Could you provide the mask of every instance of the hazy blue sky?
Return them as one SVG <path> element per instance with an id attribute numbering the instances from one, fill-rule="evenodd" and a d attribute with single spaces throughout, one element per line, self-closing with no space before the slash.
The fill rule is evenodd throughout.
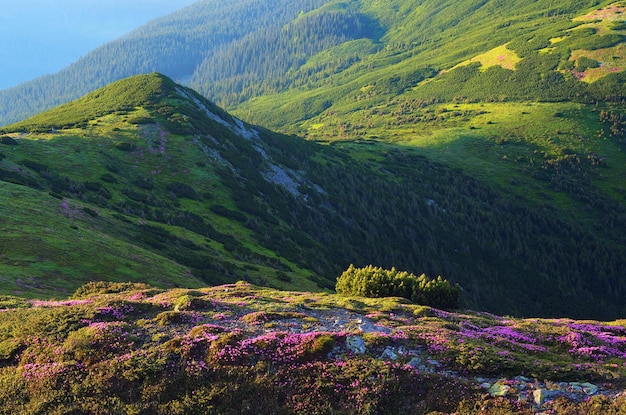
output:
<path id="1" fill-rule="evenodd" d="M 198 0 L 18 0 L 16 1 L 2 1 L 0 8 L 0 89 L 7 88 L 45 74 L 53 73 L 65 67 L 98 46 L 119 37 L 153 18 L 168 14 L 185 6 L 193 3 Z"/>

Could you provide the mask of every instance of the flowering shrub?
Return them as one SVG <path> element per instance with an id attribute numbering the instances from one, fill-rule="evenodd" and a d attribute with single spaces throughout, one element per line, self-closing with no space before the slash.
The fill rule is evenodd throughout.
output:
<path id="1" fill-rule="evenodd" d="M 98 308 L 96 318 L 103 320 L 108 320 L 112 321 L 123 320 L 130 314 L 135 310 L 132 304 L 124 303 L 119 304 L 114 304 Z"/>
<path id="2" fill-rule="evenodd" d="M 91 363 L 99 360 L 103 360 L 111 356 L 132 348 L 139 339 L 136 333 L 133 333 L 131 325 L 121 322 L 97 322 L 72 332 L 67 338 L 64 343 L 64 348 L 73 355 L 76 360 Z"/>
<path id="3" fill-rule="evenodd" d="M 294 367 L 286 367 L 279 372 L 278 381 L 282 390 L 287 393 L 286 406 L 295 414 L 323 414 L 327 413 L 348 414 L 423 414 L 438 410 L 449 413 L 455 409 L 460 401 L 473 398 L 477 391 L 464 382 L 443 378 L 437 375 L 421 375 L 408 366 L 364 359 L 356 359 L 347 361 L 313 362 L 297 366 L 298 376 L 293 377 Z M 309 380 L 301 383 L 301 377 Z"/>
<path id="4" fill-rule="evenodd" d="M 0 414 L 57 413 L 111 414 L 116 413 L 183 414 L 226 413 L 251 414 L 432 414 L 485 415 L 549 413 L 617 414 L 626 409 L 625 398 L 616 398 L 626 386 L 626 329 L 621 323 L 579 322 L 571 320 L 511 319 L 484 313 L 442 311 L 391 299 L 346 299 L 332 294 L 290 293 L 255 288 L 246 283 L 192 291 L 172 290 L 149 296 L 145 290 L 93 295 L 79 300 L 55 301 L 28 301 L 30 307 L 10 310 L 0 315 Z M 533 401 L 533 388 L 547 388 L 552 388 L 577 385 L 580 393 L 571 399 L 544 400 L 540 409 Z M 199 307 L 193 306 L 193 299 L 203 300 Z M 191 299 L 191 309 L 184 309 Z"/>
<path id="5" fill-rule="evenodd" d="M 243 339 L 233 344 L 226 344 L 214 353 L 213 358 L 217 361 L 224 364 L 252 364 L 261 361 L 274 364 L 283 364 L 310 360 L 330 352 L 334 343 L 334 339 L 330 334 L 316 333 L 294 333 L 273 332 L 255 337 Z"/>

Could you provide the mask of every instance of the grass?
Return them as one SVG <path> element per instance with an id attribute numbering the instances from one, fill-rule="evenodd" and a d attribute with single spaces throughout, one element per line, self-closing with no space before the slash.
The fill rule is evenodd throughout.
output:
<path id="1" fill-rule="evenodd" d="M 473 176 L 505 186 L 513 179 L 521 181 L 531 187 L 534 182 L 527 177 L 533 160 L 538 167 L 543 159 L 560 157 L 567 151 L 583 154 L 596 154 L 614 159 L 602 173 L 605 178 L 596 183 L 606 191 L 612 193 L 614 188 L 620 186 L 620 178 L 623 174 L 623 154 L 619 142 L 598 138 L 598 132 L 603 128 L 598 121 L 599 108 L 579 104 L 549 103 L 478 103 L 438 104 L 418 110 L 434 120 L 430 122 L 404 120 L 402 114 L 394 110 L 403 104 L 399 102 L 372 110 L 353 113 L 348 119 L 327 117 L 323 126 L 312 123 L 308 133 L 309 138 L 333 140 L 343 137 L 361 144 L 352 147 L 361 149 L 366 153 L 370 150 L 378 153 L 377 146 L 364 144 L 385 142 L 405 148 L 409 148 L 434 160 L 462 169 Z M 359 125 L 367 125 L 366 130 L 361 130 Z M 342 124 L 351 127 L 340 130 Z M 413 111 L 405 114 L 416 116 Z M 361 135 L 361 131 L 366 131 L 368 135 Z"/>
<path id="2" fill-rule="evenodd" d="M 582 57 L 588 58 L 593 60 L 599 62 L 599 66 L 595 68 L 588 68 L 584 71 L 579 73 L 580 78 L 583 82 L 592 83 L 610 74 L 622 71 L 626 65 L 625 57 L 626 55 L 626 45 L 622 43 L 611 48 L 602 49 L 590 51 L 588 50 L 573 50 L 570 59 L 575 62 Z"/>
<path id="3" fill-rule="evenodd" d="M 596 45 L 605 33 L 600 28 L 613 35 L 624 32 L 612 23 L 620 7 L 607 7 L 612 3 L 608 1 L 587 8 L 580 5 L 561 4 L 558 11 L 546 12 L 552 5 L 536 3 L 515 7 L 515 18 L 503 10 L 490 10 L 491 4 L 475 11 L 470 4 L 454 5 L 438 2 L 426 2 L 418 7 L 408 7 L 400 2 L 382 10 L 375 4 L 364 4 L 364 11 L 390 27 L 382 42 L 388 45 L 319 83 L 262 95 L 229 109 L 243 118 L 284 132 L 306 134 L 314 125 L 322 134 L 330 116 L 339 118 L 339 122 L 351 122 L 355 115 L 370 109 L 418 97 L 426 101 L 434 98 L 450 101 L 456 96 L 460 99 L 481 100 L 487 94 L 490 99 L 526 100 L 543 99 L 542 91 L 545 87 L 520 85 L 519 90 L 540 89 L 523 94 L 521 99 L 509 90 L 489 95 L 489 90 L 499 88 L 493 82 L 480 80 L 481 76 L 491 76 L 490 68 L 499 67 L 509 70 L 516 69 L 519 63 L 528 61 L 528 52 L 514 50 L 528 48 L 531 42 L 514 42 L 520 39 L 532 39 L 540 45 L 537 49 L 567 68 L 569 59 L 575 61 L 577 54 L 601 61 L 602 66 L 579 73 L 574 71 L 573 75 L 589 84 L 623 69 L 623 43 L 590 51 L 576 52 L 579 44 Z M 475 62 L 479 63 L 481 71 L 471 82 L 483 85 L 479 90 L 466 89 L 465 79 L 443 78 L 439 76 Z M 582 24 L 592 17 L 590 10 L 603 10 L 603 6 L 612 11 L 602 21 Z M 443 91 L 426 86 L 441 80 L 445 97 L 433 95 Z M 593 34 L 578 39 L 575 34 L 584 28 L 596 30 Z M 311 58 L 308 62 L 318 62 L 324 59 L 323 54 Z M 446 20 L 460 14 L 464 15 L 452 24 Z M 542 76 L 548 76 L 550 71 L 539 67 Z M 550 46 L 546 48 L 540 40 L 544 38 Z M 323 104 L 333 104 L 327 110 Z M 470 23 L 472 28 L 462 29 Z M 570 50 L 575 52 L 570 59 Z"/>
<path id="4" fill-rule="evenodd" d="M 514 70 L 516 65 L 521 59 L 515 52 L 507 48 L 506 45 L 502 45 L 487 52 L 474 57 L 455 66 L 453 69 L 457 67 L 470 64 L 475 62 L 479 62 L 483 71 L 492 66 L 500 66 L 505 69 Z"/>
<path id="5" fill-rule="evenodd" d="M 626 7 L 625 7 L 623 2 L 618 1 L 613 3 L 606 7 L 601 8 L 594 10 L 587 14 L 578 17 L 573 20 L 588 21 L 623 20 L 623 16 L 626 11 Z"/>
<path id="6" fill-rule="evenodd" d="M 203 115 L 194 99 L 185 99 L 170 82 L 151 74 L 146 78 L 163 80 L 153 86 L 156 99 L 143 92 L 143 101 L 119 114 L 116 96 L 107 91 L 94 93 L 83 105 L 95 105 L 102 114 L 81 126 L 48 131 L 48 122 L 76 104 L 26 122 L 33 130 L 25 135 L 17 125 L 7 129 L 18 144 L 1 148 L 0 175 L 11 181 L 32 187 L 33 206 L 50 204 L 49 214 L 69 222 L 60 239 L 73 241 L 70 235 L 93 231 L 109 238 L 107 244 L 73 250 L 59 239 L 33 246 L 35 253 L 51 245 L 51 260 L 24 255 L 24 247 L 11 251 L 8 257 L 22 267 L 21 275 L 7 274 L 10 281 L 47 278 L 66 278 L 65 293 L 94 277 L 155 282 L 160 268 L 134 270 L 132 261 L 116 262 L 117 250 L 133 252 L 129 245 L 150 253 L 166 263 L 179 264 L 182 271 L 176 278 L 164 272 L 162 286 L 181 286 L 189 276 L 191 283 L 222 284 L 239 278 L 284 289 L 326 290 L 349 263 L 401 268 L 417 274 L 441 275 L 468 288 L 467 304 L 510 308 L 505 290 L 513 290 L 519 275 L 534 274 L 537 283 L 576 298 L 590 283 L 564 258 L 565 252 L 585 256 L 586 249 L 604 253 L 591 260 L 593 269 L 619 291 L 617 264 L 621 248 L 620 235 L 611 228 L 600 228 L 610 210 L 610 220 L 620 224 L 619 203 L 623 203 L 621 158 L 603 158 L 619 151 L 620 140 L 609 135 L 609 125 L 599 124 L 599 113 L 615 112 L 617 107 L 554 103 L 478 102 L 458 99 L 448 104 L 421 100 L 415 91 L 407 91 L 406 97 L 371 106 L 368 96 L 380 86 L 370 82 L 364 84 L 350 114 L 327 112 L 323 119 L 309 121 L 308 137 L 328 144 L 321 145 L 260 130 L 246 138 L 232 133 L 232 128 Z M 304 195 L 295 197 L 262 177 L 270 165 L 297 171 Z M 74 270 L 69 266 L 79 255 L 91 259 L 96 246 L 103 248 L 102 261 Z M 584 248 L 560 237 L 561 228 L 588 243 Z M 23 209 L 20 220 L 36 222 L 36 214 Z M 561 169 L 575 169 L 579 163 L 583 169 L 563 179 Z M 40 229 L 25 228 L 22 239 L 42 233 Z M 523 299 L 513 312 L 524 316 L 528 309 Z M 578 284 L 561 285 L 560 281 L 573 273 Z M 590 210 L 585 207 L 599 199 L 605 210 Z M 228 124 L 229 117 L 216 109 L 214 114 Z M 589 310 L 596 306 L 610 308 L 604 303 L 589 302 Z M 592 166 L 590 160 L 603 161 L 607 166 Z M 524 287 L 529 302 L 533 284 Z M 15 284 L 8 284 L 7 294 L 17 290 Z M 599 246 L 607 238 L 612 244 Z M 414 238 L 422 234 L 423 244 Z"/>
<path id="7" fill-rule="evenodd" d="M 64 201 L 51 197 L 42 200 L 38 191 L 4 182 L 0 182 L 0 209 L 3 219 L 2 255 L 4 259 L 0 264 L 0 274 L 3 280 L 1 293 L 6 294 L 17 294 L 31 297 L 64 297 L 88 280 L 109 279 L 115 281 L 125 281 L 130 280 L 154 284 L 195 285 L 201 284 L 189 277 L 187 269 L 137 246 L 112 237 L 100 229 L 104 226 L 111 227 L 112 218 L 105 216 L 94 219 L 81 211 L 82 204 L 72 201 Z"/>

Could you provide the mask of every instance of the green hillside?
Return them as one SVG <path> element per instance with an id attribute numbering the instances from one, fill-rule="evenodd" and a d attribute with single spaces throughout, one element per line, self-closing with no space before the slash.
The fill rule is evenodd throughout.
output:
<path id="1" fill-rule="evenodd" d="M 480 0 L 203 0 L 93 51 L 65 70 L 0 93 L 0 320 L 0 414 L 416 414 L 439 415 L 621 414 L 625 412 L 626 338 L 626 66 L 624 1 Z"/>
<path id="2" fill-rule="evenodd" d="M 306 86 L 293 85 L 281 91 L 264 91 L 258 98 L 237 103 L 223 100 L 221 95 L 215 94 L 215 100 L 251 122 L 264 121 L 264 125 L 286 131 L 302 132 L 301 122 L 336 114 L 341 118 L 354 112 L 386 104 L 393 100 L 412 99 L 422 103 L 462 101 L 532 101 L 593 103 L 598 102 L 622 102 L 624 95 L 624 49 L 623 4 L 611 2 L 550 2 L 546 1 L 480 2 L 396 2 L 397 6 L 381 10 L 364 2 L 354 2 L 388 29 L 382 37 L 370 40 L 377 42 L 379 48 L 369 49 L 349 66 L 332 72 L 317 70 L 314 77 L 308 76 L 311 64 L 303 65 L 300 73 L 307 82 Z M 321 54 L 308 60 L 321 68 L 320 59 L 346 55 L 348 41 L 328 55 Z"/>
<path id="3" fill-rule="evenodd" d="M 333 290 L 337 276 L 351 264 L 393 267 L 433 277 L 440 275 L 462 287 L 462 306 L 507 314 L 615 318 L 624 312 L 626 242 L 624 238 L 623 163 L 616 162 L 622 143 L 610 137 L 612 126 L 574 111 L 560 114 L 545 111 L 548 104 L 511 107 L 501 113 L 488 105 L 480 112 L 480 104 L 459 104 L 477 128 L 465 130 L 464 137 L 444 136 L 436 128 L 415 145 L 411 142 L 385 143 L 366 138 L 323 144 L 278 134 L 239 121 L 192 91 L 157 73 L 124 79 L 58 108 L 5 128 L 0 139 L 0 177 L 2 188 L 3 227 L 11 237 L 2 239 L 2 288 L 6 294 L 59 297 L 90 280 L 135 281 L 167 286 L 213 285 L 244 279 L 262 285 L 286 289 Z M 537 134 L 534 144 L 509 135 L 502 141 L 482 136 L 484 130 L 496 132 L 514 111 L 525 112 L 537 124 L 524 123 L 526 133 L 541 128 L 548 117 L 566 132 L 549 137 Z M 576 140 L 578 130 L 566 130 L 566 126 L 606 132 L 606 139 Z M 446 126 L 454 125 L 452 111 L 439 111 Z"/>

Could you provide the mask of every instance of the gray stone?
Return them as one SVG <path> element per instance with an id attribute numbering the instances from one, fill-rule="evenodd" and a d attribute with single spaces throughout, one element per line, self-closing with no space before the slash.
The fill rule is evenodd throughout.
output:
<path id="1" fill-rule="evenodd" d="M 409 362 L 408 364 L 412 367 L 416 369 L 418 369 L 420 366 L 422 362 L 422 359 L 419 357 L 413 357 Z"/>
<path id="2" fill-rule="evenodd" d="M 579 385 L 581 386 L 583 391 L 588 395 L 593 395 L 597 393 L 598 392 L 598 388 L 596 385 L 586 382 Z"/>
<path id="3" fill-rule="evenodd" d="M 346 339 L 346 344 L 347 348 L 355 354 L 364 354 L 366 350 L 366 347 L 365 342 L 362 337 L 358 336 L 348 336 Z"/>
<path id="4" fill-rule="evenodd" d="M 554 393 L 546 389 L 536 389 L 533 393 L 533 395 L 534 401 L 537 406 L 542 406 L 546 400 L 554 396 Z"/>
<path id="5" fill-rule="evenodd" d="M 503 384 L 499 382 L 498 381 L 489 388 L 489 392 L 491 396 L 496 397 L 502 397 L 507 395 L 511 388 L 510 386 Z"/>
<path id="6" fill-rule="evenodd" d="M 575 392 L 579 392 L 582 391 L 583 388 L 579 382 L 572 382 L 568 384 L 570 389 L 571 390 Z"/>
<path id="7" fill-rule="evenodd" d="M 398 353 L 396 353 L 392 347 L 388 346 L 387 346 L 383 352 L 380 357 L 380 359 L 394 360 L 395 361 L 398 357 Z"/>

